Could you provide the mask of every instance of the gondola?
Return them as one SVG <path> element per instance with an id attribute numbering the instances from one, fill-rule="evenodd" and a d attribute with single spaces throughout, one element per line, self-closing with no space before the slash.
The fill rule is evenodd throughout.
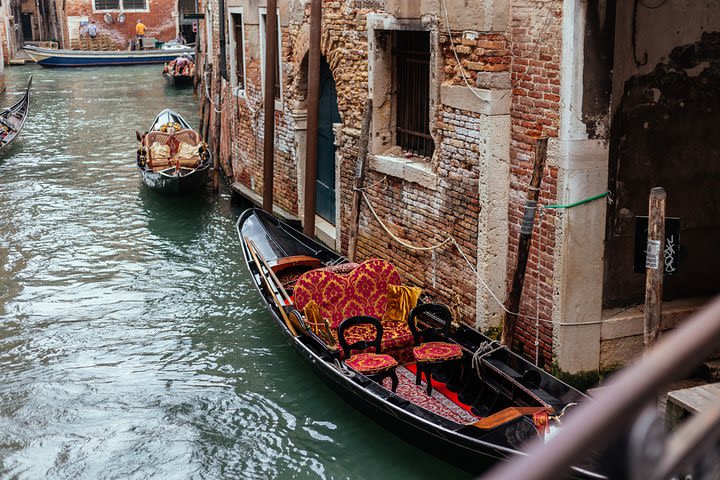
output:
<path id="1" fill-rule="evenodd" d="M 32 81 L 32 76 L 29 77 L 25 93 L 16 103 L 0 112 L 0 149 L 5 148 L 14 141 L 24 126 L 29 110 L 29 103 L 30 99 L 29 94 Z"/>
<path id="2" fill-rule="evenodd" d="M 507 460 L 520 453 L 529 441 L 552 436 L 559 428 L 559 418 L 575 405 L 586 400 L 585 395 L 471 328 L 463 325 L 449 327 L 452 315 L 447 307 L 422 301 L 406 316 L 385 318 L 398 304 L 389 286 L 401 279 L 394 266 L 383 260 L 371 259 L 359 264 L 353 263 L 265 211 L 254 208 L 244 211 L 236 225 L 247 266 L 260 296 L 280 330 L 305 362 L 341 397 L 388 429 L 420 447 L 472 473 L 480 473 L 499 460 Z M 572 468 L 572 478 L 607 478 L 590 462 Z M 433 334 L 429 342 L 416 338 L 428 333 Z M 439 346 L 455 354 L 448 358 Z M 378 325 L 382 331 L 378 342 Z"/>
<path id="3" fill-rule="evenodd" d="M 201 189 L 207 184 L 211 161 L 211 153 L 198 133 L 176 112 L 166 109 L 159 113 L 153 122 L 148 132 L 144 134 L 136 133 L 140 143 L 137 153 L 137 167 L 145 184 L 151 189 L 170 194 L 181 194 Z"/>
<path id="4" fill-rule="evenodd" d="M 165 80 L 169 86 L 177 87 L 192 86 L 194 81 L 193 75 L 188 75 L 176 74 L 168 72 L 163 72 L 163 76 Z"/>

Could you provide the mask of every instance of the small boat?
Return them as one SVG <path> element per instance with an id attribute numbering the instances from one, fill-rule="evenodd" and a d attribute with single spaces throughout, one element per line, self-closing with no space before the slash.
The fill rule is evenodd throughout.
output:
<path id="1" fill-rule="evenodd" d="M 32 81 L 32 75 L 28 80 L 25 93 L 16 103 L 0 112 L 0 149 L 4 148 L 11 144 L 16 138 L 24 126 L 29 110 L 29 94 Z"/>
<path id="2" fill-rule="evenodd" d="M 137 152 L 137 167 L 145 184 L 153 190 L 173 194 L 181 194 L 201 189 L 206 185 L 211 164 L 211 153 L 197 131 L 193 130 L 187 122 L 176 112 L 168 109 L 161 111 L 153 122 L 149 131 L 144 134 L 136 133 L 140 145 Z"/>
<path id="3" fill-rule="evenodd" d="M 195 51 L 191 48 L 167 50 L 161 49 L 151 50 L 95 51 L 66 50 L 45 48 L 29 45 L 22 47 L 36 63 L 44 67 L 68 67 L 101 66 L 135 65 L 142 64 L 158 64 L 168 62 L 176 58 L 183 53 L 191 54 Z"/>
<path id="4" fill-rule="evenodd" d="M 187 64 L 181 68 L 177 69 L 176 64 L 178 57 L 170 62 L 166 63 L 163 69 L 163 76 L 168 84 L 176 87 L 193 85 L 194 81 L 195 67 L 195 63 L 188 59 Z"/>
<path id="5" fill-rule="evenodd" d="M 586 400 L 585 395 L 466 325 L 451 327 L 452 314 L 446 306 L 423 302 L 411 310 L 409 316 L 388 317 L 399 304 L 396 297 L 400 276 L 392 263 L 373 258 L 360 264 L 353 263 L 265 211 L 253 208 L 245 211 L 236 224 L 247 266 L 260 296 L 278 327 L 303 360 L 339 395 L 383 426 L 416 445 L 472 473 L 481 473 L 498 460 L 507 460 L 520 453 L 529 441 L 550 437 L 557 432 L 560 417 L 575 405 Z M 572 478 L 607 478 L 591 463 L 573 467 Z M 422 332 L 434 332 L 441 341 L 417 341 Z M 369 345 L 374 347 L 372 352 L 360 351 Z"/>

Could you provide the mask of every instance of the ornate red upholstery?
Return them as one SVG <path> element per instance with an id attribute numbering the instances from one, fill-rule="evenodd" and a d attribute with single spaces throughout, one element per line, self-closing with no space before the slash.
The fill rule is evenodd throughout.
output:
<path id="1" fill-rule="evenodd" d="M 399 274 L 394 266 L 389 262 L 378 259 L 372 259 L 364 262 L 348 274 L 341 274 L 319 270 L 313 270 L 305 273 L 297 281 L 294 288 L 294 296 L 296 307 L 301 311 L 310 300 L 314 300 L 318 305 L 323 316 L 328 318 L 333 329 L 337 329 L 342 320 L 356 315 L 367 315 L 381 318 L 384 314 L 387 302 L 388 285 L 399 285 L 401 282 Z"/>
<path id="2" fill-rule="evenodd" d="M 350 356 L 352 357 L 345 361 L 346 365 L 357 372 L 365 374 L 372 374 L 388 370 L 397 367 L 397 362 L 391 355 L 371 353 L 361 353 Z"/>
<path id="3" fill-rule="evenodd" d="M 337 327 L 344 319 L 358 315 L 369 315 L 379 319 L 383 317 L 387 304 L 388 285 L 399 285 L 401 281 L 399 273 L 391 263 L 378 259 L 372 259 L 364 262 L 348 273 L 342 274 L 325 270 L 314 270 L 304 273 L 295 284 L 293 294 L 296 307 L 301 310 L 311 301 L 315 301 L 319 306 L 321 314 L 330 321 L 333 335 L 337 341 Z M 406 349 L 413 345 L 413 336 L 406 321 L 382 320 L 383 334 L 381 351 L 394 353 Z M 374 336 L 374 329 L 368 325 L 356 325 L 344 333 L 349 344 Z"/>
<path id="4" fill-rule="evenodd" d="M 463 354 L 459 345 L 443 342 L 429 342 L 413 348 L 413 355 L 418 362 L 428 362 L 452 360 L 461 358 Z"/>

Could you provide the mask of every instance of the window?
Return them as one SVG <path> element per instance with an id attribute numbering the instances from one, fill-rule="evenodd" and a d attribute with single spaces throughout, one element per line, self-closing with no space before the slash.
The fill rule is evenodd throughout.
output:
<path id="1" fill-rule="evenodd" d="M 281 44 L 281 36 L 279 12 L 278 10 L 278 24 L 277 29 L 278 33 L 277 50 L 275 69 L 275 100 L 277 101 L 281 99 L 282 92 L 281 73 L 281 60 L 280 56 L 282 51 Z M 265 69 L 265 62 L 266 34 L 265 24 L 266 26 L 266 12 L 264 8 L 260 10 L 260 29 L 262 52 L 262 77 L 263 85 L 264 87 Z"/>
<path id="2" fill-rule="evenodd" d="M 231 83 L 236 89 L 236 93 L 244 92 L 245 88 L 244 34 L 244 27 L 243 22 L 242 9 L 237 7 L 232 7 L 228 9 L 230 16 L 230 38 L 231 72 L 232 76 Z"/>
<path id="3" fill-rule="evenodd" d="M 94 11 L 113 10 L 147 10 L 147 0 L 94 0 Z"/>
<path id="4" fill-rule="evenodd" d="M 395 46 L 393 50 L 396 90 L 396 143 L 403 151 L 410 152 L 422 157 L 432 157 L 434 149 L 434 143 L 429 131 L 430 117 L 430 36 L 428 31 L 396 31 L 395 36 Z"/>

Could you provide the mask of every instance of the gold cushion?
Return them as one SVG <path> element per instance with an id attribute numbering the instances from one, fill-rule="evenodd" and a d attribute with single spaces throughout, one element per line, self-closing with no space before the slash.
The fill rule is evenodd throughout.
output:
<path id="1" fill-rule="evenodd" d="M 398 285 L 388 285 L 387 298 L 387 305 L 382 320 L 396 321 L 406 323 L 410 312 L 417 304 L 419 298 L 422 292 L 421 288 Z"/>

